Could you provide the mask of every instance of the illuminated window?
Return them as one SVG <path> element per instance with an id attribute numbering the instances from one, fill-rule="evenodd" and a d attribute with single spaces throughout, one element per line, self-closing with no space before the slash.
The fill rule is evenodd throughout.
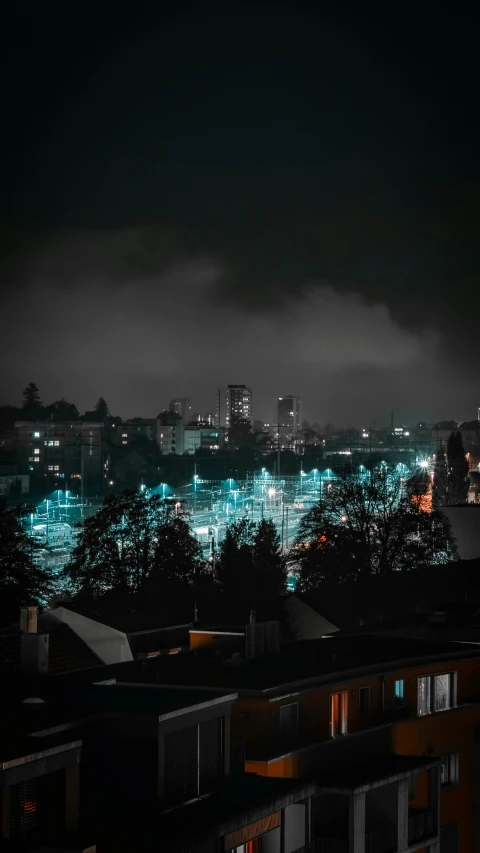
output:
<path id="1" fill-rule="evenodd" d="M 40 461 L 39 457 L 34 457 L 33 461 L 36 463 L 38 463 Z"/>
<path id="2" fill-rule="evenodd" d="M 33 433 L 33 435 L 35 438 L 39 438 L 40 436 L 40 432 L 37 431 Z"/>
<path id="3" fill-rule="evenodd" d="M 426 715 L 447 710 L 455 706 L 456 702 L 456 672 L 419 677 L 417 681 L 418 686 L 417 703 L 418 716 Z"/>
<path id="4" fill-rule="evenodd" d="M 348 695 L 346 691 L 343 691 L 338 693 L 330 695 L 330 734 L 332 738 L 347 734 L 347 721 Z"/>
<path id="5" fill-rule="evenodd" d="M 394 691 L 394 703 L 395 707 L 403 706 L 404 702 L 404 680 L 395 680 Z"/>
<path id="6" fill-rule="evenodd" d="M 56 440 L 53 442 L 54 446 L 58 447 L 60 443 L 59 440 Z"/>
<path id="7" fill-rule="evenodd" d="M 123 440 L 122 443 L 122 445 L 127 445 L 128 442 L 125 440 Z"/>
<path id="8" fill-rule="evenodd" d="M 126 433 L 122 433 L 122 438 L 127 438 L 128 436 L 128 434 Z"/>
<path id="9" fill-rule="evenodd" d="M 48 446 L 53 446 L 54 443 L 53 440 L 49 440 L 48 442 Z"/>
<path id="10" fill-rule="evenodd" d="M 34 455 L 38 455 L 40 454 L 40 450 L 37 448 L 35 448 L 34 451 Z"/>

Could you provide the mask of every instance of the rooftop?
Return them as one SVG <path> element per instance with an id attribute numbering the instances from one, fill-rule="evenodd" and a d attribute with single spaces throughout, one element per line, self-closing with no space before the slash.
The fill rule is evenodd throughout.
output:
<path id="1" fill-rule="evenodd" d="M 323 639 L 301 641 L 283 644 L 278 655 L 261 659 L 224 660 L 221 653 L 209 650 L 152 658 L 104 667 L 97 679 L 115 678 L 124 682 L 152 683 L 234 691 L 244 695 L 257 695 L 272 698 L 288 689 L 332 683 L 370 673 L 380 673 L 418 664 L 431 660 L 437 661 L 480 656 L 480 649 L 476 645 L 434 642 L 420 642 L 409 638 L 383 637 L 380 642 L 376 635 L 339 636 L 335 634 Z M 91 678 L 95 670 L 86 675 Z"/>

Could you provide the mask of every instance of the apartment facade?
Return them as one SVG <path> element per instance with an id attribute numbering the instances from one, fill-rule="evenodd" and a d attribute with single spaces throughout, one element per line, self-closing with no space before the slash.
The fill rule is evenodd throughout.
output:
<path id="1" fill-rule="evenodd" d="M 236 419 L 244 419 L 252 423 L 253 414 L 252 401 L 252 389 L 244 385 L 236 384 L 231 384 L 224 388 L 217 389 L 217 426 L 228 428 L 232 425 L 232 421 Z"/>
<path id="2" fill-rule="evenodd" d="M 51 421 L 20 421 L 15 423 L 15 440 L 23 473 L 55 476 L 66 480 L 75 479 L 82 480 L 84 493 L 94 493 L 103 481 L 102 453 L 103 424 L 96 422 L 74 421 L 55 422 Z"/>

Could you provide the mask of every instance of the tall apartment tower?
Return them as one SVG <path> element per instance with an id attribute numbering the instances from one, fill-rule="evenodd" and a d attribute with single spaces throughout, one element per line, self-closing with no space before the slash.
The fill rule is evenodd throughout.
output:
<path id="1" fill-rule="evenodd" d="M 217 390 L 217 425 L 221 427 L 229 428 L 233 418 L 242 418 L 247 420 L 252 424 L 252 389 L 245 385 L 233 384 Z"/>
<path id="2" fill-rule="evenodd" d="M 287 395 L 278 398 L 278 402 L 277 419 L 279 434 L 285 436 L 292 436 L 300 430 L 300 397 L 291 395 Z"/>
<path id="3" fill-rule="evenodd" d="M 191 419 L 192 415 L 192 408 L 190 398 L 186 397 L 182 397 L 180 398 L 176 398 L 170 401 L 169 408 L 170 412 L 177 414 L 181 417 L 184 425 L 189 423 Z"/>

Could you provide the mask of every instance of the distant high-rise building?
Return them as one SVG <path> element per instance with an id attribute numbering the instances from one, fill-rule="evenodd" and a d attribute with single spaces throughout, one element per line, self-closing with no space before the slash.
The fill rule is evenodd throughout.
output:
<path id="1" fill-rule="evenodd" d="M 245 419 L 252 423 L 252 389 L 244 385 L 232 384 L 224 388 L 219 389 L 217 393 L 217 425 L 227 428 L 231 426 L 232 419 L 239 418 Z"/>
<path id="2" fill-rule="evenodd" d="M 300 429 L 300 400 L 299 396 L 287 395 L 278 398 L 278 413 L 277 422 L 280 436 L 290 437 L 296 434 Z"/>
<path id="3" fill-rule="evenodd" d="M 170 411 L 178 415 L 182 418 L 184 425 L 190 422 L 192 415 L 192 408 L 190 398 L 186 397 L 172 399 L 169 406 Z"/>

